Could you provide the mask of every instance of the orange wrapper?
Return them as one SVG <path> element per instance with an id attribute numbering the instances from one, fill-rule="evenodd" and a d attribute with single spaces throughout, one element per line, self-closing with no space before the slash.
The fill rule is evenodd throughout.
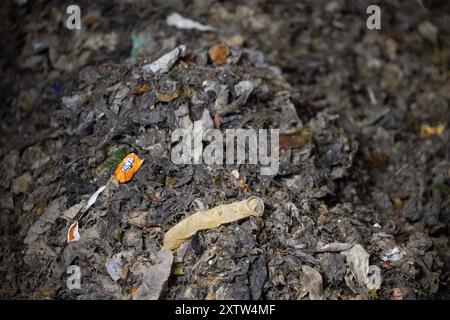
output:
<path id="1" fill-rule="evenodd" d="M 131 180 L 135 173 L 138 171 L 142 164 L 144 160 L 139 158 L 136 154 L 132 153 L 131 153 L 126 156 L 118 166 L 115 172 L 115 176 L 120 183 L 125 183 Z"/>
<path id="2" fill-rule="evenodd" d="M 67 240 L 68 244 L 70 242 L 74 242 L 79 241 L 80 237 L 78 229 L 78 222 L 75 222 L 70 226 L 68 230 Z"/>

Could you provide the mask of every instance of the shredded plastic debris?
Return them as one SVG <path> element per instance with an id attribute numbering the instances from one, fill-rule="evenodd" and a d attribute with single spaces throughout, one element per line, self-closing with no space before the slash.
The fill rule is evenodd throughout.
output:
<path id="1" fill-rule="evenodd" d="M 165 289 L 167 284 L 167 281 L 171 273 L 172 266 L 173 260 L 173 255 L 172 251 L 167 249 L 163 247 L 158 253 L 158 257 L 159 263 L 149 267 L 143 273 L 143 277 L 142 284 L 138 288 L 135 295 L 133 296 L 133 300 L 157 300 Z"/>
<path id="2" fill-rule="evenodd" d="M 394 247 L 394 248 L 381 258 L 384 261 L 390 261 L 395 262 L 400 260 L 403 258 L 403 254 L 402 250 L 398 247 Z"/>
<path id="3" fill-rule="evenodd" d="M 107 260 L 106 265 L 107 270 L 112 280 L 116 281 L 123 277 L 123 263 L 121 258 L 119 257 L 114 257 L 112 258 Z"/>
<path id="4" fill-rule="evenodd" d="M 379 267 L 375 265 L 370 265 L 367 279 L 367 283 L 366 285 L 368 289 L 372 291 L 372 292 L 380 289 L 381 287 L 382 282 L 381 271 Z"/>
<path id="5" fill-rule="evenodd" d="M 184 53 L 186 49 L 186 45 L 181 45 L 162 56 L 155 61 L 149 64 L 143 66 L 142 68 L 144 72 L 157 74 L 170 72 L 169 71 L 177 61 Z"/>
<path id="6" fill-rule="evenodd" d="M 67 242 L 74 242 L 79 241 L 80 237 L 79 231 L 78 228 L 79 228 L 78 223 L 81 219 L 97 200 L 98 196 L 106 189 L 107 185 L 103 185 L 105 186 L 100 187 L 89 199 L 85 206 L 84 206 L 82 210 L 79 211 L 79 215 L 76 222 L 75 222 L 69 227 L 67 235 Z"/>
<path id="7" fill-rule="evenodd" d="M 379 268 L 376 266 L 369 266 L 369 258 L 370 256 L 361 245 L 357 244 L 350 249 L 342 252 L 342 253 L 346 258 L 348 267 L 351 274 L 347 274 L 345 279 L 348 286 L 355 292 L 359 292 L 359 289 L 366 286 L 369 290 L 374 289 L 378 289 L 381 284 L 381 274 Z M 356 279 L 357 286 L 353 283 L 352 278 Z"/>
<path id="8" fill-rule="evenodd" d="M 186 18 L 182 16 L 179 13 L 176 12 L 172 13 L 166 18 L 166 22 L 169 26 L 173 26 L 179 29 L 193 29 L 201 31 L 212 31 L 216 30 L 212 27 L 207 25 L 202 24 L 191 19 Z"/>
<path id="9" fill-rule="evenodd" d="M 105 186 L 100 187 L 89 199 L 86 205 L 82 211 L 82 214 L 85 214 L 89 209 L 97 200 L 99 195 L 106 189 L 107 185 L 103 185 Z M 80 218 L 81 220 L 81 217 Z"/>

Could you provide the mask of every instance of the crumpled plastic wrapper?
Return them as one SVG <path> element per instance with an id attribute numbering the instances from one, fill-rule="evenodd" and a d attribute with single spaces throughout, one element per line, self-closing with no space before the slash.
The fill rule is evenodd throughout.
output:
<path id="1" fill-rule="evenodd" d="M 302 269 L 302 276 L 301 281 L 302 285 L 301 292 L 309 295 L 310 300 L 323 300 L 323 282 L 321 274 L 313 268 L 303 264 Z"/>
<path id="2" fill-rule="evenodd" d="M 382 282 L 381 272 L 378 266 L 374 265 L 369 265 L 369 260 L 370 256 L 362 246 L 357 244 L 350 249 L 341 253 L 346 257 L 348 266 L 350 273 L 346 275 L 345 280 L 347 285 L 350 289 L 356 293 L 360 292 L 360 288 L 366 287 L 370 290 L 379 290 Z M 353 279 L 355 279 L 357 283 L 355 286 Z"/>
<path id="3" fill-rule="evenodd" d="M 120 183 L 125 183 L 131 180 L 134 175 L 140 168 L 144 160 L 139 158 L 135 153 L 131 153 L 126 156 L 118 166 L 115 172 L 115 176 Z"/>
<path id="4" fill-rule="evenodd" d="M 105 186 L 100 187 L 89 199 L 87 203 L 84 207 L 81 212 L 81 214 L 75 222 L 69 227 L 67 235 L 67 243 L 79 241 L 80 237 L 79 232 L 79 226 L 78 224 L 81 219 L 84 215 L 89 209 L 97 200 L 98 196 L 106 189 L 107 185 L 103 185 Z"/>
<path id="5" fill-rule="evenodd" d="M 147 73 L 152 73 L 156 74 L 167 73 L 184 53 L 186 51 L 186 47 L 187 46 L 183 45 L 178 46 L 178 47 L 162 56 L 155 61 L 142 67 L 142 70 Z"/>
<path id="6" fill-rule="evenodd" d="M 121 258 L 119 257 L 114 257 L 107 260 L 106 265 L 107 270 L 110 276 L 113 281 L 116 281 L 122 278 L 123 267 L 123 263 Z"/>
<path id="7" fill-rule="evenodd" d="M 262 216 L 264 209 L 264 202 L 258 197 L 254 196 L 245 200 L 229 204 L 221 205 L 206 211 L 200 211 L 184 219 L 169 230 L 164 237 L 164 247 L 173 250 L 178 248 L 183 243 L 198 231 L 207 229 L 216 228 L 223 224 L 228 223 L 245 218 L 249 216 Z"/>

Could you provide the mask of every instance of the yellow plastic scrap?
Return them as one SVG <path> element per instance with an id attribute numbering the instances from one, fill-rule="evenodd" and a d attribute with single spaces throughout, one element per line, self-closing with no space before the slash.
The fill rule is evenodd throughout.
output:
<path id="1" fill-rule="evenodd" d="M 136 154 L 132 153 L 131 153 L 126 156 L 118 166 L 115 172 L 115 176 L 120 183 L 125 183 L 131 180 L 135 173 L 138 171 L 142 164 L 144 160 L 139 158 Z"/>
<path id="2" fill-rule="evenodd" d="M 168 248 L 172 250 L 176 249 L 188 239 L 194 235 L 197 231 L 207 229 L 216 228 L 223 224 L 228 223 L 245 218 L 249 216 L 262 216 L 264 209 L 264 202 L 258 197 L 254 196 L 245 200 L 229 204 L 220 205 L 207 211 L 200 211 L 182 220 L 167 232 L 164 237 L 164 247 Z"/>
<path id="3" fill-rule="evenodd" d="M 443 133 L 445 128 L 444 125 L 441 124 L 434 127 L 427 124 L 422 124 L 421 127 L 420 134 L 420 138 L 422 139 L 426 139 L 433 135 L 441 136 Z"/>

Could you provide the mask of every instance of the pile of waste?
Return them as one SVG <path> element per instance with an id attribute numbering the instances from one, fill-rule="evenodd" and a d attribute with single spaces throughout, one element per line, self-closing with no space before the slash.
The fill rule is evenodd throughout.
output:
<path id="1" fill-rule="evenodd" d="M 0 296 L 9 298 L 90 299 L 412 299 L 446 297 L 450 257 L 448 251 L 450 172 L 447 120 L 436 118 L 436 113 L 449 115 L 448 74 L 444 75 L 431 63 L 424 72 L 441 86 L 435 97 L 432 83 L 421 87 L 422 73 L 413 78 L 411 69 L 400 69 L 410 61 L 410 54 L 400 51 L 395 38 L 385 43 L 386 34 L 349 34 L 347 29 L 361 31 L 362 23 L 353 23 L 354 13 L 334 28 L 347 30 L 346 38 L 322 25 L 318 17 L 303 33 L 281 18 L 291 5 L 287 4 L 268 14 L 256 6 L 216 4 L 209 20 L 200 0 L 194 8 L 176 10 L 169 4 L 140 13 L 138 3 L 127 11 L 142 18 L 135 26 L 127 47 L 121 44 L 128 32 L 119 18 L 119 27 L 108 30 L 104 11 L 92 9 L 83 21 L 90 29 L 73 36 L 76 42 L 62 42 L 57 27 L 49 23 L 45 31 L 24 30 L 25 44 L 21 52 L 19 69 L 24 73 L 23 81 L 13 85 L 18 95 L 6 100 L 11 110 L 2 111 L 7 141 L 2 139 L 1 247 Z M 229 149 L 226 131 L 279 130 L 279 142 L 266 148 L 266 164 L 250 164 L 250 159 L 261 159 L 261 151 L 249 148 L 244 163 L 220 161 Z M 294 5 L 294 20 L 301 25 L 322 14 L 332 20 L 345 14 L 338 0 L 324 6 L 314 4 Z M 275 40 L 284 33 L 281 43 L 302 33 L 301 47 L 280 49 L 266 48 L 262 36 Z M 431 46 L 438 32 L 427 24 L 412 34 Z M 205 152 L 216 142 L 209 134 L 222 141 L 223 154 L 207 162 Z M 75 289 L 68 284 L 70 266 L 79 266 L 81 283 Z M 190 150 L 194 152 L 183 162 L 174 161 L 174 150 Z M 420 107 L 429 103 L 437 106 L 428 119 Z M 43 11 L 61 23 L 60 11 L 47 9 Z M 12 6 L 36 11 L 42 3 L 19 5 Z M 146 19 L 156 16 L 150 29 L 139 29 Z M 174 138 L 175 132 L 191 132 L 189 139 Z M 13 69 L 8 69 L 1 88 L 5 90 Z M 351 64 L 348 69 L 332 59 Z M 247 26 L 250 34 L 237 34 Z M 124 4 L 117 4 L 114 10 L 124 10 Z"/>

